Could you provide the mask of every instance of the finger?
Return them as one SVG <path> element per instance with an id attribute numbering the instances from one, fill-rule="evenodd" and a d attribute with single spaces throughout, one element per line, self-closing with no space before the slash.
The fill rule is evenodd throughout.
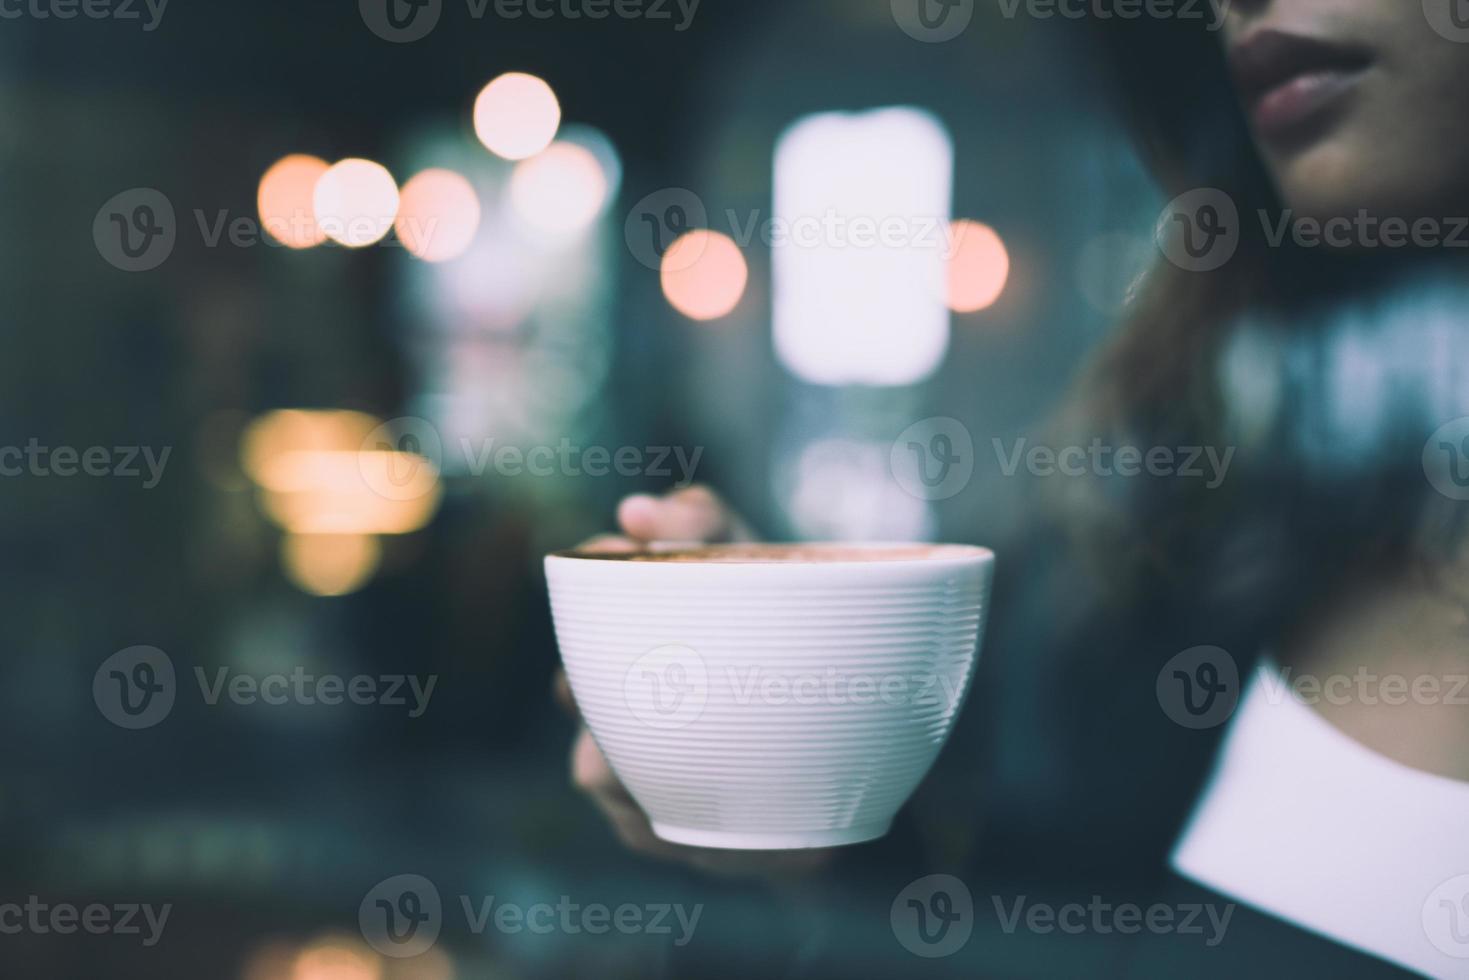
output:
<path id="1" fill-rule="evenodd" d="M 588 793 L 601 792 L 608 783 L 615 783 L 615 779 L 607 762 L 587 729 L 584 725 L 578 733 L 571 751 L 571 770 L 572 782 L 578 789 Z"/>
<path id="2" fill-rule="evenodd" d="M 716 542 L 748 539 L 749 535 L 743 524 L 714 492 L 703 486 L 693 486 L 664 496 L 634 495 L 624 499 L 618 509 L 618 523 L 630 537 L 644 541 L 693 541 Z"/>
<path id="3" fill-rule="evenodd" d="M 621 809 L 630 808 L 641 814 L 641 810 L 614 773 L 589 731 L 583 726 L 572 748 L 572 780 L 575 786 L 600 804 L 606 804 Z"/>
<path id="4" fill-rule="evenodd" d="M 591 553 L 626 553 L 638 550 L 638 544 L 624 536 L 613 534 L 601 534 L 589 539 L 576 547 L 575 551 Z"/>

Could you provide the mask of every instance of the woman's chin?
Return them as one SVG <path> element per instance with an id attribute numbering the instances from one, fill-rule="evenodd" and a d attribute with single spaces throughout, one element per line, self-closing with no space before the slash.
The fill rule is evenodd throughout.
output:
<path id="1" fill-rule="evenodd" d="M 1400 154 L 1385 154 L 1381 146 L 1364 145 L 1347 130 L 1288 157 L 1275 156 L 1270 163 L 1282 201 L 1295 219 L 1325 222 L 1335 219 L 1367 224 L 1368 229 L 1390 218 L 1411 221 L 1427 219 L 1444 224 L 1455 216 L 1468 214 L 1462 203 L 1467 182 L 1464 173 L 1432 154 L 1416 154 L 1405 160 Z"/>

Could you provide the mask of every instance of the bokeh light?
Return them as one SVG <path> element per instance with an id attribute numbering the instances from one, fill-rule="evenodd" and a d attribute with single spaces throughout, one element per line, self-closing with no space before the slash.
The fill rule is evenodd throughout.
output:
<path id="1" fill-rule="evenodd" d="M 516 216 L 533 230 L 547 237 L 562 239 L 576 235 L 591 226 L 607 201 L 609 189 L 608 179 L 595 155 L 585 147 L 567 142 L 556 142 L 540 154 L 517 165 L 510 179 L 509 197 Z"/>
<path id="2" fill-rule="evenodd" d="M 890 444 L 834 436 L 815 439 L 795 448 L 794 458 L 780 459 L 772 474 L 776 495 L 782 502 L 792 526 L 802 538 L 819 540 L 880 541 L 930 540 L 935 531 L 931 504 L 904 491 L 888 472 Z"/>
<path id="3" fill-rule="evenodd" d="M 350 410 L 279 409 L 261 415 L 246 426 L 240 445 L 240 466 L 256 484 L 265 484 L 267 472 L 275 460 L 289 452 L 348 450 L 359 448 L 382 421 L 369 414 Z"/>
<path id="4" fill-rule="evenodd" d="M 791 230 L 771 247 L 771 327 L 774 352 L 780 364 L 801 381 L 820 385 L 908 386 L 922 381 L 939 369 L 949 345 L 951 315 L 945 304 L 947 259 L 940 232 L 948 228 L 953 197 L 954 143 L 946 126 L 932 112 L 900 106 L 853 113 L 829 112 L 800 117 L 779 137 L 774 154 L 773 218 Z M 827 225 L 828 216 L 846 219 L 842 224 Z M 857 235 L 866 223 L 866 241 Z"/>
<path id="5" fill-rule="evenodd" d="M 261 478 L 262 506 L 269 517 L 280 526 L 295 533 L 320 534 L 346 533 L 405 534 L 422 528 L 435 513 L 442 493 L 437 468 L 428 460 L 414 454 L 394 451 L 295 451 L 281 454 L 265 470 Z"/>
<path id="6" fill-rule="evenodd" d="M 411 254 L 430 262 L 443 262 L 459 257 L 469 248 L 479 228 L 481 208 L 478 196 L 469 181 L 461 175 L 450 170 L 434 168 L 419 172 L 405 184 L 400 195 L 400 204 L 394 226 L 399 239 Z"/>
<path id="7" fill-rule="evenodd" d="M 661 281 L 664 294 L 670 304 L 682 314 L 696 320 L 711 320 L 725 316 L 735 308 L 743 294 L 748 280 L 748 266 L 736 243 L 726 235 L 710 230 L 702 229 L 689 232 L 672 243 L 662 257 Z"/>
<path id="8" fill-rule="evenodd" d="M 287 534 L 281 540 L 281 558 L 283 570 L 289 579 L 306 593 L 319 596 L 342 596 L 358 590 L 369 580 L 380 564 L 381 546 L 376 536 L 364 534 Z M 329 977 L 361 975 L 330 973 L 324 965 L 314 976 Z M 297 977 L 302 975 L 298 960 Z M 339 963 L 333 967 L 342 969 Z"/>
<path id="9" fill-rule="evenodd" d="M 553 90 L 544 80 L 529 74 L 514 72 L 499 76 L 486 85 L 476 99 L 473 112 L 473 123 L 478 138 L 489 150 L 506 159 L 521 160 L 543 151 L 553 140 L 560 125 L 561 109 Z"/>
<path id="10" fill-rule="evenodd" d="M 265 414 L 246 427 L 240 445 L 240 466 L 257 486 L 259 507 L 270 521 L 287 532 L 281 543 L 281 563 L 289 580 L 313 595 L 341 595 L 361 587 L 379 567 L 380 547 L 376 535 L 407 534 L 423 528 L 435 515 L 443 495 L 438 467 L 426 457 L 403 451 L 363 448 L 383 423 L 369 414 L 347 410 L 282 409 Z"/>
<path id="11" fill-rule="evenodd" d="M 511 234 L 508 222 L 486 222 L 482 231 L 461 261 L 434 266 L 435 288 L 426 295 L 436 307 L 435 314 L 439 322 L 469 325 L 491 333 L 513 331 L 530 315 L 539 297 L 540 280 L 544 277 L 544 266 L 537 254 L 525 247 L 519 237 Z"/>
<path id="12" fill-rule="evenodd" d="M 322 174 L 315 187 L 313 201 L 316 220 L 327 236 L 341 244 L 356 248 L 370 245 L 382 239 L 393 226 L 400 205 L 400 195 L 393 177 L 382 165 L 366 159 L 348 158 L 333 165 Z"/>
<path id="13" fill-rule="evenodd" d="M 614 199 L 620 187 L 623 174 L 623 166 L 620 153 L 610 137 L 599 129 L 582 124 L 570 124 L 562 127 L 557 141 L 571 143 L 586 149 L 596 160 L 605 178 L 608 188 L 607 197 Z"/>
<path id="14" fill-rule="evenodd" d="M 1002 239 L 991 227 L 975 221 L 963 219 L 954 222 L 949 226 L 953 251 L 949 260 L 947 303 L 950 309 L 959 313 L 972 313 L 988 308 L 998 299 L 1005 287 L 1010 272 L 1010 259 Z"/>
<path id="15" fill-rule="evenodd" d="M 381 980 L 383 973 L 382 959 L 362 942 L 345 937 L 331 937 L 310 943 L 297 957 L 290 980 Z"/>
<path id="16" fill-rule="evenodd" d="M 327 237 L 315 217 L 314 192 L 319 179 L 330 168 L 326 161 L 311 155 L 293 154 L 280 159 L 266 171 L 260 182 L 257 198 L 257 206 L 262 227 L 272 238 L 293 249 L 309 248 L 324 242 Z"/>

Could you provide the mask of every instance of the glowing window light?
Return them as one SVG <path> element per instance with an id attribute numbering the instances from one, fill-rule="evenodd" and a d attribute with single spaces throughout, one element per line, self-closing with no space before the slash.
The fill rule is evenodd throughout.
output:
<path id="1" fill-rule="evenodd" d="M 544 80 L 532 75 L 515 72 L 499 76 L 486 85 L 476 98 L 473 113 L 474 128 L 479 139 L 489 150 L 506 159 L 521 160 L 539 153 L 551 143 L 560 125 L 561 109 L 553 90 Z"/>
<path id="2" fill-rule="evenodd" d="M 414 453 L 398 451 L 293 450 L 274 456 L 261 470 L 256 480 L 262 488 L 288 493 L 318 488 L 341 494 L 354 492 L 360 488 L 373 489 L 373 485 L 382 482 L 385 491 L 382 495 L 391 499 L 414 499 L 428 493 L 437 477 L 437 469 L 431 461 Z"/>
<path id="3" fill-rule="evenodd" d="M 361 449 L 365 441 L 383 423 L 369 414 L 346 410 L 287 409 L 270 412 L 254 420 L 243 433 L 240 450 L 241 468 L 261 490 L 260 501 L 267 516 L 280 526 L 295 533 L 400 534 L 420 529 L 434 515 L 442 494 L 439 472 L 432 460 L 414 453 Z"/>
<path id="4" fill-rule="evenodd" d="M 317 181 L 313 196 L 313 203 L 316 220 L 327 236 L 338 243 L 355 248 L 370 245 L 382 239 L 392 227 L 400 204 L 399 190 L 391 174 L 382 165 L 365 159 L 349 158 L 332 165 Z"/>
<path id="5" fill-rule="evenodd" d="M 262 415 L 245 428 L 240 447 L 241 467 L 259 487 L 257 499 L 267 518 L 287 532 L 281 546 L 282 567 L 287 577 L 304 591 L 317 595 L 342 595 L 360 588 L 376 571 L 381 550 L 376 535 L 412 533 L 426 525 L 438 509 L 443 493 L 437 466 L 427 457 L 403 451 L 361 449 L 382 423 L 368 414 L 353 411 L 284 409 Z"/>
<path id="6" fill-rule="evenodd" d="M 287 534 L 281 540 L 281 557 L 282 567 L 288 579 L 309 594 L 320 596 L 342 596 L 358 590 L 370 579 L 380 564 L 381 547 L 377 538 L 371 535 L 347 534 Z M 326 962 L 320 962 L 318 970 L 305 974 L 322 980 L 377 975 L 361 972 L 363 963 L 354 961 L 351 972 L 344 971 L 339 960 L 328 968 Z M 328 957 L 318 949 L 317 960 L 324 961 Z M 297 975 L 302 973 L 298 960 Z"/>
<path id="7" fill-rule="evenodd" d="M 802 380 L 822 384 L 904 385 L 919 382 L 937 369 L 948 346 L 949 316 L 944 300 L 946 274 L 944 233 L 949 222 L 953 160 L 952 141 L 941 123 L 924 111 L 892 107 L 854 115 L 833 113 L 810 116 L 798 121 L 781 137 L 775 153 L 774 212 L 776 226 L 787 231 L 772 243 L 773 330 L 776 353 L 783 365 Z"/>
<path id="8" fill-rule="evenodd" d="M 444 169 L 432 168 L 418 173 L 405 184 L 400 195 L 400 205 L 394 225 L 398 238 L 410 253 L 428 262 L 443 262 L 459 257 L 469 248 L 479 228 L 481 213 L 479 198 L 470 182 L 458 173 Z"/>
<path id="9" fill-rule="evenodd" d="M 241 469 L 256 483 L 263 483 L 274 460 L 288 452 L 345 450 L 357 449 L 382 421 L 368 414 L 349 410 L 278 409 L 264 414 L 253 420 L 244 431 L 240 446 Z"/>
<path id="10" fill-rule="evenodd" d="M 438 472 L 431 462 L 414 454 L 397 452 L 300 451 L 285 453 L 273 460 L 261 477 L 261 503 L 268 516 L 284 529 L 300 534 L 406 534 L 424 527 L 436 511 L 442 494 Z"/>
<path id="11" fill-rule="evenodd" d="M 968 219 L 953 222 L 950 228 L 951 251 L 949 257 L 947 304 L 951 310 L 961 313 L 977 312 L 991 306 L 1003 292 L 1009 275 L 1010 259 L 1002 239 L 991 227 Z"/>
<path id="12" fill-rule="evenodd" d="M 270 167 L 261 178 L 257 196 L 257 205 L 262 228 L 273 238 L 292 249 L 310 248 L 326 240 L 326 234 L 317 223 L 314 208 L 314 193 L 317 182 L 328 169 L 326 161 L 306 154 L 293 154 L 283 158 Z"/>
<path id="13" fill-rule="evenodd" d="M 537 155 L 518 164 L 511 176 L 508 194 L 516 216 L 532 230 L 546 237 L 560 240 L 572 237 L 588 229 L 606 204 L 609 190 L 608 179 L 595 155 L 586 147 L 566 142 L 556 142 Z"/>
<path id="14" fill-rule="evenodd" d="M 670 304 L 682 314 L 696 320 L 711 320 L 725 316 L 735 308 L 743 294 L 748 280 L 747 264 L 737 245 L 728 236 L 710 230 L 695 230 L 684 235 L 672 243 L 663 255 L 660 273 L 663 292 Z"/>

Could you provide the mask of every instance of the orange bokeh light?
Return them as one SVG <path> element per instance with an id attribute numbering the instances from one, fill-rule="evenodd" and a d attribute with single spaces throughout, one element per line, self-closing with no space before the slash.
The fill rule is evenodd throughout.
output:
<path id="1" fill-rule="evenodd" d="M 411 453 L 371 451 L 294 451 L 281 454 L 265 468 L 259 481 L 261 506 L 269 518 L 283 528 L 301 534 L 407 534 L 422 528 L 434 516 L 443 494 L 438 471 L 431 461 Z"/>
<path id="2" fill-rule="evenodd" d="M 663 256 L 660 275 L 664 295 L 675 309 L 692 319 L 703 321 L 723 317 L 733 310 L 743 295 L 748 279 L 748 266 L 736 243 L 726 235 L 710 230 L 696 230 L 687 233 L 672 243 Z"/>
<path id="3" fill-rule="evenodd" d="M 325 596 L 342 595 L 357 590 L 373 576 L 380 562 L 381 546 L 377 536 L 409 534 L 428 524 L 444 496 L 437 465 L 417 453 L 365 448 L 381 422 L 372 416 L 349 410 L 284 409 L 261 415 L 246 428 L 240 446 L 241 467 L 257 485 L 257 500 L 266 517 L 286 532 L 281 544 L 281 560 L 286 576 L 306 593 Z"/>
<path id="4" fill-rule="evenodd" d="M 991 227 L 975 221 L 964 219 L 951 223 L 952 254 L 949 259 L 947 303 L 950 309 L 959 313 L 977 312 L 991 306 L 1004 290 L 1010 270 L 1010 257 L 1001 238 Z"/>
<path id="5" fill-rule="evenodd" d="M 273 238 L 292 249 L 306 249 L 322 243 L 327 236 L 316 220 L 313 200 L 316 183 L 328 169 L 327 162 L 314 156 L 303 154 L 293 154 L 283 158 L 270 167 L 261 178 L 257 198 L 257 206 L 262 228 Z"/>
<path id="6" fill-rule="evenodd" d="M 300 952 L 293 966 L 289 980 L 380 980 L 383 975 L 383 960 L 359 941 L 343 937 L 331 937 L 313 943 Z"/>
<path id="7" fill-rule="evenodd" d="M 254 419 L 243 432 L 240 449 L 241 469 L 258 484 L 266 484 L 270 479 L 269 472 L 280 457 L 287 453 L 312 451 L 319 452 L 357 450 L 382 421 L 365 413 L 349 410 L 278 409 Z"/>
<path id="8" fill-rule="evenodd" d="M 361 534 L 287 534 L 281 540 L 281 557 L 283 568 L 290 580 L 307 593 L 319 596 L 342 596 L 358 590 L 369 580 L 380 564 L 381 546 L 376 536 Z"/>
<path id="9" fill-rule="evenodd" d="M 481 215 L 481 206 L 474 188 L 466 178 L 450 170 L 435 168 L 419 172 L 402 187 L 398 214 L 394 224 L 398 238 L 410 253 L 429 262 L 443 262 L 459 257 L 468 249 L 478 231 Z"/>

